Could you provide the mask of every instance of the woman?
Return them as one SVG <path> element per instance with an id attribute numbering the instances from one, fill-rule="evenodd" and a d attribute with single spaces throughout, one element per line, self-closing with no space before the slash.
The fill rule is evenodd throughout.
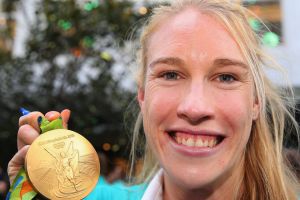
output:
<path id="1" fill-rule="evenodd" d="M 293 105 L 286 102 L 280 93 L 265 76 L 263 67 L 268 65 L 267 57 L 260 48 L 259 40 L 253 32 L 247 22 L 248 12 L 238 4 L 222 0 L 184 0 L 172 1 L 169 5 L 156 8 L 141 37 L 140 66 L 137 97 L 141 111 L 136 124 L 133 140 L 132 157 L 134 161 L 136 145 L 140 143 L 139 129 L 142 123 L 146 138 L 144 161 L 144 168 L 139 182 L 148 183 L 142 199 L 191 199 L 268 199 L 272 200 L 297 199 L 298 182 L 283 161 L 282 146 L 285 122 L 289 122 L 296 127 L 296 123 L 290 112 Z M 25 144 L 30 144 L 37 135 L 37 130 L 28 125 L 23 125 L 25 121 L 35 118 L 42 113 L 33 113 L 20 120 L 19 138 L 18 142 L 20 149 L 9 165 L 10 177 L 14 176 L 17 164 L 22 166 L 26 150 Z M 57 117 L 60 113 L 50 112 L 45 117 L 52 119 Z M 67 121 L 69 115 L 62 112 L 62 117 Z M 96 188 L 89 198 L 100 192 Z"/>

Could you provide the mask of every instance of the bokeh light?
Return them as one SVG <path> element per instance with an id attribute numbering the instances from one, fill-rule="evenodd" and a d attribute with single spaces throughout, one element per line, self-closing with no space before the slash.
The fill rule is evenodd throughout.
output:
<path id="1" fill-rule="evenodd" d="M 99 6 L 99 5 L 98 1 L 88 1 L 90 2 L 86 2 L 84 5 L 84 10 L 89 11 L 91 11 Z"/>
<path id="2" fill-rule="evenodd" d="M 147 14 L 148 10 L 146 7 L 143 6 L 139 8 L 139 14 L 143 15 Z"/>
<path id="3" fill-rule="evenodd" d="M 115 152 L 119 151 L 120 147 L 118 144 L 114 144 L 112 147 L 112 151 Z"/>
<path id="4" fill-rule="evenodd" d="M 81 49 L 77 48 L 72 48 L 74 49 L 71 49 L 72 54 L 76 57 L 77 57 L 77 58 L 81 56 L 82 52 L 81 53 Z"/>
<path id="5" fill-rule="evenodd" d="M 107 143 L 105 143 L 102 145 L 102 149 L 105 151 L 110 151 L 111 149 L 111 144 Z"/>
<path id="6" fill-rule="evenodd" d="M 87 48 L 91 47 L 92 46 L 94 42 L 93 38 L 89 36 L 85 36 L 82 41 L 83 46 Z"/>
<path id="7" fill-rule="evenodd" d="M 104 51 L 102 53 L 101 51 L 100 57 L 104 60 L 108 62 L 112 60 L 112 57 L 108 52 Z"/>
<path id="8" fill-rule="evenodd" d="M 64 30 L 66 31 L 72 28 L 72 23 L 69 21 L 60 19 L 58 22 L 58 26 Z"/>
<path id="9" fill-rule="evenodd" d="M 251 27 L 254 31 L 260 31 L 262 27 L 262 26 L 261 22 L 257 19 L 253 18 L 249 18 L 249 20 L 248 20 Z"/>
<path id="10" fill-rule="evenodd" d="M 278 46 L 280 42 L 280 38 L 276 33 L 272 32 L 267 32 L 263 34 L 262 40 L 263 44 L 270 47 L 274 47 Z"/>

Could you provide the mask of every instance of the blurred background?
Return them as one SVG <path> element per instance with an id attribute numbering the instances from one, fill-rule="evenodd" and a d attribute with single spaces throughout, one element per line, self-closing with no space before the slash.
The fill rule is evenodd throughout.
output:
<path id="1" fill-rule="evenodd" d="M 30 111 L 38 110 L 44 112 L 51 110 L 61 110 L 68 107 L 72 112 L 69 128 L 82 134 L 91 142 L 108 165 L 108 169 L 117 169 L 121 172 L 117 178 L 123 178 L 127 167 L 127 160 L 129 151 L 131 126 L 135 119 L 136 111 L 130 109 L 136 107 L 134 74 L 135 64 L 135 49 L 137 49 L 139 29 L 151 11 L 156 1 L 86 0 L 0 0 L 0 168 L 0 195 L 1 189 L 6 187 L 1 185 L 1 180 L 7 181 L 5 173 L 8 161 L 17 150 L 16 143 L 16 138 L 18 126 L 19 108 L 24 107 Z M 300 97 L 300 7 L 300 1 L 290 0 L 246 0 L 239 1 L 255 13 L 269 29 L 265 29 L 261 21 L 250 17 L 249 22 L 253 29 L 261 36 L 264 47 L 281 64 L 285 67 L 292 82 L 297 98 Z M 283 84 L 282 79 L 276 72 L 268 71 L 269 76 L 279 85 Z M 295 146 L 296 137 L 292 135 L 286 143 L 288 147 Z"/>

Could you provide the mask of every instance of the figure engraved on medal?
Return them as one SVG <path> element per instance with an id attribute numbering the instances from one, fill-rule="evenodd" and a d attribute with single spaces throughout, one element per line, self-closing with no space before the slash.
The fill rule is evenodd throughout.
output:
<path id="1" fill-rule="evenodd" d="M 41 194 L 50 199 L 80 199 L 86 195 L 87 191 L 91 192 L 91 188 L 96 184 L 95 177 L 99 176 L 100 167 L 98 159 L 95 159 L 95 152 L 91 151 L 82 144 L 78 142 L 77 136 L 71 137 L 67 135 L 62 138 L 56 137 L 46 140 L 41 141 L 37 146 L 39 147 L 41 157 L 38 162 L 29 166 L 30 173 L 33 184 Z"/>

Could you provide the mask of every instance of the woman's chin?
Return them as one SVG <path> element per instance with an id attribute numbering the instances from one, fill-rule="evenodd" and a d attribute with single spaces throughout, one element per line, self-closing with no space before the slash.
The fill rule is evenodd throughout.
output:
<path id="1" fill-rule="evenodd" d="M 209 192 L 204 190 L 212 189 L 215 181 L 216 183 L 217 177 L 215 174 L 205 174 L 197 172 L 197 173 L 186 171 L 187 172 L 173 174 L 169 174 L 164 176 L 164 181 L 165 187 L 169 187 L 166 185 L 173 185 L 172 188 L 174 188 L 174 183 L 176 186 L 175 188 L 178 188 L 178 191 L 181 191 L 186 193 L 198 191 L 199 192 Z M 199 191 L 200 188 L 203 191 Z"/>

